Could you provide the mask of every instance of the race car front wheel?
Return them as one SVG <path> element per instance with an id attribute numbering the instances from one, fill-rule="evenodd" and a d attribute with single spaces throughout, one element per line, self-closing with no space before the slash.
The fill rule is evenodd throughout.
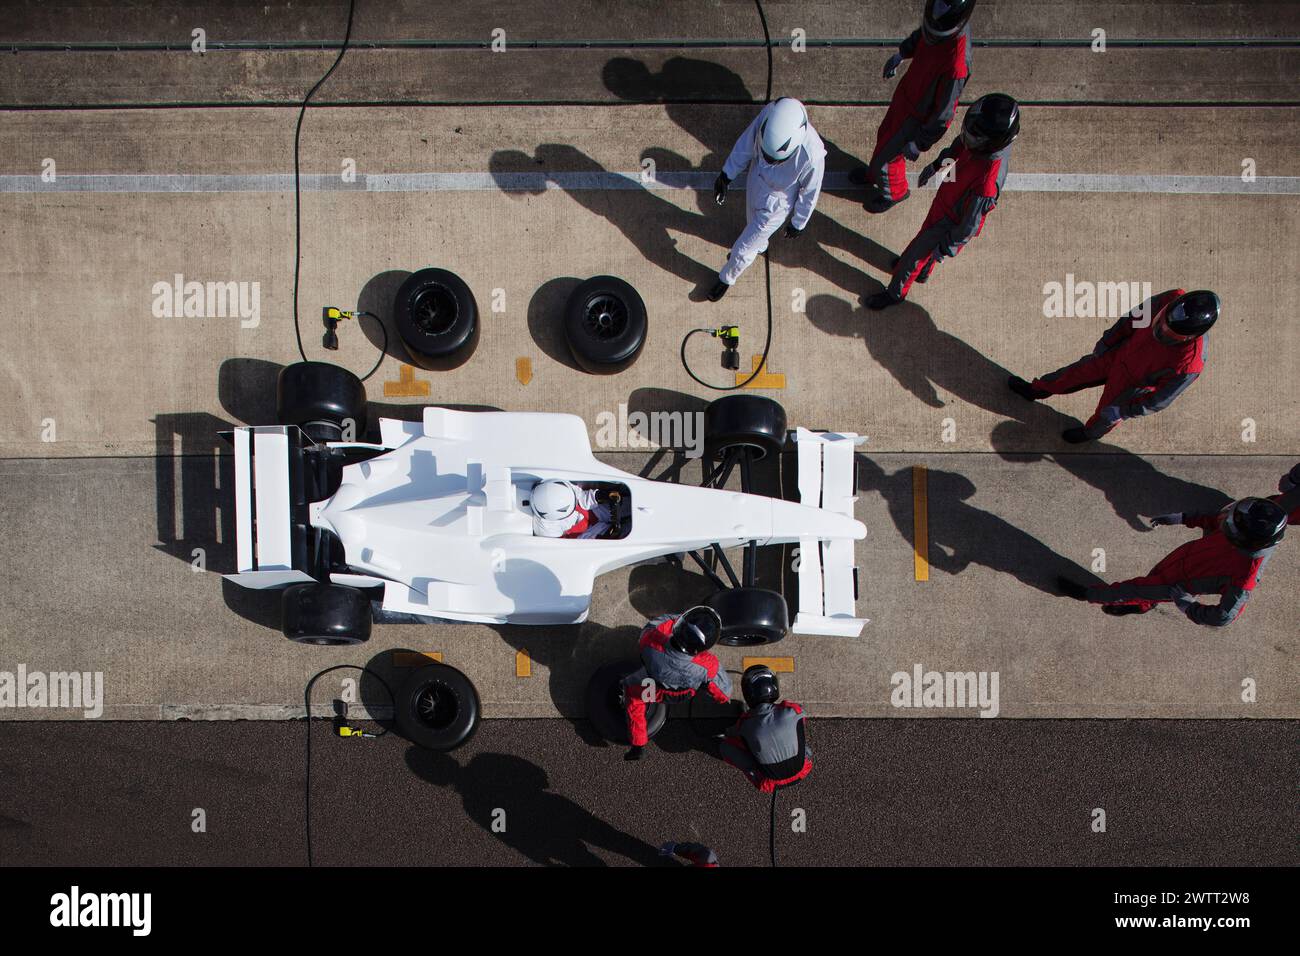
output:
<path id="1" fill-rule="evenodd" d="M 479 320 L 476 302 L 470 288 L 460 277 L 445 269 L 427 268 L 415 272 L 407 278 L 397 292 L 393 313 L 400 336 L 413 363 L 429 370 L 446 370 L 463 364 L 473 353 L 479 337 Z"/>
<path id="2" fill-rule="evenodd" d="M 475 687 L 461 671 L 441 663 L 431 663 L 413 672 L 400 689 L 395 702 L 395 718 L 399 733 L 413 744 L 435 751 L 449 751 L 465 743 L 476 731 L 480 718 L 480 703 Z"/>
<path id="3" fill-rule="evenodd" d="M 762 396 L 748 395 L 730 395 L 711 402 L 704 412 L 705 451 L 712 458 L 718 458 L 729 449 L 738 448 L 749 450 L 755 460 L 779 454 L 785 442 L 787 427 L 785 410 L 778 402 Z"/>
<path id="4" fill-rule="evenodd" d="M 565 308 L 564 331 L 567 344 L 577 365 L 587 372 L 595 374 L 612 374 L 628 368 L 638 357 L 645 343 L 647 332 L 647 313 L 643 299 L 629 283 L 614 276 L 598 276 L 580 283 L 570 295 Z"/>
<path id="5" fill-rule="evenodd" d="M 616 744 L 627 745 L 629 741 L 626 710 L 623 695 L 623 680 L 639 668 L 639 664 L 634 661 L 619 661 L 605 665 L 597 670 L 589 681 L 585 695 L 586 713 L 597 733 L 606 740 Z M 645 713 L 648 737 L 652 738 L 662 729 L 667 717 L 667 703 L 647 703 Z"/>
<path id="6" fill-rule="evenodd" d="M 300 362 L 283 367 L 277 378 L 276 406 L 278 423 L 298 426 L 316 442 L 341 440 L 350 421 L 353 434 L 359 437 L 366 429 L 367 401 L 364 385 L 358 377 L 348 370 L 328 363 L 316 362 Z"/>
<path id="7" fill-rule="evenodd" d="M 717 591 L 707 602 L 721 617 L 723 627 L 720 643 L 724 645 L 746 647 L 775 643 L 785 637 L 789 627 L 788 606 L 783 595 L 775 591 L 750 587 L 741 587 Z"/>
<path id="8" fill-rule="evenodd" d="M 293 585 L 284 590 L 282 596 L 282 631 L 286 637 L 300 643 L 328 646 L 359 644 L 370 638 L 372 620 L 369 597 L 362 590 L 344 586 L 312 582 Z"/>

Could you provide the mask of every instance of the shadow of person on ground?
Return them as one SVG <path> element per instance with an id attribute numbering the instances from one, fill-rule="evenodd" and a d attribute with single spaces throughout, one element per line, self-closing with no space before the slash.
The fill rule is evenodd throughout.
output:
<path id="1" fill-rule="evenodd" d="M 606 219 L 623 233 L 637 248 L 640 254 L 653 265 L 696 286 L 716 279 L 717 268 L 700 262 L 678 249 L 677 234 L 691 235 L 715 244 L 729 246 L 734 241 L 733 226 L 719 216 L 708 217 L 679 208 L 660 193 L 629 183 L 629 188 L 615 190 L 571 188 L 565 190 L 567 195 L 592 213 Z M 525 171 L 546 173 L 606 173 L 605 168 L 575 147 L 565 144 L 541 144 L 532 157 L 518 150 L 496 151 L 489 160 L 490 170 L 503 190 L 515 191 L 501 175 Z M 536 196 L 541 188 L 529 191 Z"/>
<path id="2" fill-rule="evenodd" d="M 954 397 L 1008 419 L 994 427 L 990 439 L 996 451 L 1007 459 L 1020 454 L 1025 462 L 1048 458 L 1072 476 L 1102 491 L 1115 513 L 1137 531 L 1150 531 L 1144 517 L 1172 511 L 1213 510 L 1230 500 L 1222 491 L 1162 473 L 1143 458 L 1105 441 L 1089 445 L 1086 451 L 1071 451 L 1059 436 L 1063 430 L 1079 423 L 1043 402 L 1028 402 L 1005 386 L 1011 372 L 951 333 L 938 328 L 929 312 L 910 300 L 877 314 L 830 295 L 813 296 L 807 304 L 807 318 L 817 328 L 833 334 L 862 340 L 872 358 L 902 387 L 931 408 L 944 408 Z M 1047 453 L 1036 451 L 1046 444 L 1055 448 Z M 1142 427 L 1142 422 L 1130 422 L 1122 427 Z"/>
<path id="3" fill-rule="evenodd" d="M 740 75 L 721 64 L 689 57 L 672 57 L 655 73 L 639 60 L 617 56 L 606 63 L 602 75 L 607 89 L 624 101 L 646 103 L 665 102 L 664 110 L 670 120 L 709 150 L 698 166 L 668 150 L 651 146 L 641 154 L 655 161 L 657 170 L 699 172 L 714 177 L 720 172 L 735 142 L 754 114 L 734 110 L 734 124 L 719 124 L 717 106 L 671 102 L 693 91 L 706 91 L 706 96 L 726 102 L 754 102 L 753 113 L 762 108 Z M 773 262 L 788 268 L 806 268 L 847 291 L 861 295 L 866 284 L 862 273 L 826 253 L 822 246 L 838 248 L 884 273 L 891 272 L 894 253 L 857 231 L 818 211 L 813 216 L 798 242 L 782 241 L 779 232 L 769 244 Z M 827 174 L 849 171 L 862 163 L 823 135 Z M 697 192 L 700 212 L 717 218 L 721 212 L 713 202 L 711 189 Z M 862 188 L 831 190 L 822 191 L 861 200 Z M 743 195 L 737 195 L 727 203 L 743 205 Z M 739 234 L 737 230 L 726 242 L 728 248 Z M 865 227 L 866 212 L 859 213 Z M 737 185 L 732 192 L 744 193 Z"/>
<path id="4" fill-rule="evenodd" d="M 614 827 L 568 797 L 552 791 L 546 770 L 514 754 L 478 753 L 462 766 L 454 756 L 411 746 L 404 755 L 409 768 L 423 780 L 435 786 L 452 788 L 459 795 L 468 818 L 532 862 L 545 865 L 582 866 L 608 866 L 594 850 L 602 850 L 647 867 L 664 864 L 657 848 Z M 493 832 L 494 822 L 504 810 L 506 826 L 499 832 Z"/>
<path id="5" fill-rule="evenodd" d="M 955 577 L 974 563 L 1014 577 L 1026 585 L 1054 596 L 1061 596 L 1055 585 L 1056 576 L 1065 575 L 1081 582 L 1105 583 L 1080 565 L 1060 555 L 1028 533 L 995 514 L 968 503 L 977 489 L 969 479 L 953 472 L 928 470 L 929 504 L 929 564 Z M 889 474 L 868 456 L 858 455 L 858 491 L 880 493 L 898 531 L 908 541 L 914 544 L 913 473 L 909 466 Z"/>

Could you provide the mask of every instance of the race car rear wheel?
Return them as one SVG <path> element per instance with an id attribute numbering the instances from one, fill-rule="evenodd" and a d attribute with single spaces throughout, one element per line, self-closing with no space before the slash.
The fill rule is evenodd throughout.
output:
<path id="1" fill-rule="evenodd" d="M 605 665 L 597 670 L 589 681 L 585 697 L 587 715 L 598 734 L 606 740 L 616 744 L 629 745 L 626 713 L 622 693 L 623 680 L 639 668 L 639 663 L 635 661 L 620 661 Z M 652 738 L 661 730 L 666 721 L 668 708 L 667 703 L 647 703 L 645 716 L 648 736 Z"/>
<path id="2" fill-rule="evenodd" d="M 476 730 L 480 719 L 480 703 L 475 687 L 465 674 L 452 667 L 436 662 L 422 667 L 411 674 L 399 690 L 395 703 L 395 719 L 399 733 L 413 744 L 435 751 L 449 751 L 467 742 Z"/>
<path id="3" fill-rule="evenodd" d="M 647 316 L 644 300 L 628 282 L 614 276 L 597 276 L 578 285 L 571 294 L 565 307 L 564 328 L 566 341 L 576 363 L 585 371 L 595 374 L 609 374 L 624 370 L 636 360 L 644 345 L 647 332 Z"/>
<path id="4" fill-rule="evenodd" d="M 718 458 L 730 448 L 743 448 L 752 451 L 753 460 L 779 454 L 786 440 L 786 413 L 782 406 L 774 400 L 762 396 L 748 395 L 730 395 L 711 402 L 704 412 L 705 451 L 712 458 Z"/>
<path id="5" fill-rule="evenodd" d="M 344 586 L 313 582 L 293 585 L 282 592 L 282 633 L 295 642 L 327 646 L 359 644 L 370 638 L 372 620 L 369 597 L 362 590 Z"/>
<path id="6" fill-rule="evenodd" d="M 469 287 L 460 277 L 445 269 L 427 268 L 416 271 L 405 280 L 396 295 L 393 313 L 401 338 L 413 363 L 428 370 L 446 370 L 464 363 L 473 352 L 479 337 L 479 325 L 476 301 Z"/>
<path id="7" fill-rule="evenodd" d="M 723 626 L 720 643 L 727 646 L 749 647 L 775 643 L 786 636 L 789 624 L 788 607 L 784 595 L 771 590 L 749 587 L 740 587 L 718 591 L 708 599 L 707 604 L 719 613 Z"/>
<path id="8" fill-rule="evenodd" d="M 358 377 L 346 369 L 324 362 L 300 362 L 283 367 L 278 374 L 276 402 L 278 423 L 299 426 L 314 442 L 340 441 L 348 421 L 352 422 L 354 433 L 359 436 L 366 428 L 367 401 L 364 385 Z"/>

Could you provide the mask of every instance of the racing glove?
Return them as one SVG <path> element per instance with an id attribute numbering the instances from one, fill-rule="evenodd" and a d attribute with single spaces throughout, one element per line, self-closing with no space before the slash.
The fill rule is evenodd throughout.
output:
<path id="1" fill-rule="evenodd" d="M 724 204 L 727 191 L 731 181 L 724 173 L 720 173 L 714 183 L 715 203 L 720 206 Z"/>
<path id="2" fill-rule="evenodd" d="M 1183 512 L 1175 512 L 1154 516 L 1149 519 L 1149 525 L 1153 528 L 1170 525 L 1182 525 L 1184 518 Z"/>
<path id="3" fill-rule="evenodd" d="M 909 141 L 904 145 L 903 154 L 907 160 L 912 161 L 919 159 L 921 151 L 918 145 L 914 141 Z"/>
<path id="4" fill-rule="evenodd" d="M 902 55 L 896 52 L 889 59 L 886 63 L 883 70 L 882 77 L 888 79 L 894 77 L 903 60 Z"/>
<path id="5" fill-rule="evenodd" d="M 1101 409 L 1099 416 L 1099 423 L 1108 428 L 1112 427 L 1124 419 L 1124 417 L 1119 407 L 1112 405 Z"/>
<path id="6" fill-rule="evenodd" d="M 1175 584 L 1171 588 L 1171 597 L 1176 607 L 1185 614 L 1188 614 L 1198 603 L 1191 594 L 1180 585 Z"/>
<path id="7" fill-rule="evenodd" d="M 917 184 L 918 188 L 925 186 L 934 175 L 937 170 L 934 163 L 930 163 L 923 167 L 918 176 Z"/>

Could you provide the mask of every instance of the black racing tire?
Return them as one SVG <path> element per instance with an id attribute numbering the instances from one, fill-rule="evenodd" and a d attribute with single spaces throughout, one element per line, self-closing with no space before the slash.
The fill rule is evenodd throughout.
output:
<path id="1" fill-rule="evenodd" d="M 282 631 L 286 637 L 300 643 L 330 646 L 361 644 L 370 638 L 372 621 L 370 599 L 363 591 L 352 587 L 312 582 L 288 586 L 282 593 Z"/>
<path id="2" fill-rule="evenodd" d="M 571 294 L 565 306 L 564 323 L 565 338 L 574 360 L 581 369 L 594 374 L 611 374 L 624 370 L 636 361 L 645 343 L 648 325 L 646 307 L 641 297 L 629 283 L 614 276 L 598 276 L 580 283 Z"/>
<path id="3" fill-rule="evenodd" d="M 462 745 L 472 737 L 480 723 L 481 711 L 477 690 L 467 676 L 451 666 L 435 661 L 420 668 L 411 674 L 399 689 L 395 703 L 395 721 L 399 733 L 412 743 L 433 751 L 450 751 Z"/>
<path id="4" fill-rule="evenodd" d="M 428 370 L 444 370 L 461 364 L 471 356 L 479 339 L 479 319 L 476 301 L 469 287 L 460 277 L 445 269 L 427 268 L 416 271 L 405 280 L 397 292 L 393 312 L 399 334 L 413 363 Z"/>
<path id="5" fill-rule="evenodd" d="M 299 426 L 312 440 L 320 442 L 341 440 L 347 422 L 353 422 L 355 435 L 363 434 L 367 425 L 367 399 L 364 385 L 358 377 L 347 369 L 325 362 L 299 362 L 282 367 L 277 377 L 276 406 L 278 423 Z"/>
<path id="6" fill-rule="evenodd" d="M 722 620 L 723 628 L 719 642 L 725 646 L 750 647 L 776 643 L 787 635 L 789 624 L 788 606 L 784 596 L 777 592 L 761 588 L 741 587 L 718 591 L 708 599 L 707 604 L 717 611 Z"/>
<path id="7" fill-rule="evenodd" d="M 710 403 L 704 413 L 705 452 L 712 458 L 719 458 L 728 448 L 743 447 L 754 450 L 754 460 L 779 454 L 786 441 L 787 427 L 785 409 L 777 402 L 767 397 L 741 394 L 725 396 Z"/>
<path id="8" fill-rule="evenodd" d="M 595 672 L 588 683 L 585 696 L 586 712 L 596 731 L 601 737 L 612 743 L 623 745 L 629 744 L 626 714 L 621 698 L 621 686 L 624 679 L 639 668 L 639 663 L 634 661 L 621 661 L 604 665 Z M 652 738 L 662 729 L 667 718 L 668 706 L 665 702 L 647 704 L 646 717 L 648 737 Z"/>

